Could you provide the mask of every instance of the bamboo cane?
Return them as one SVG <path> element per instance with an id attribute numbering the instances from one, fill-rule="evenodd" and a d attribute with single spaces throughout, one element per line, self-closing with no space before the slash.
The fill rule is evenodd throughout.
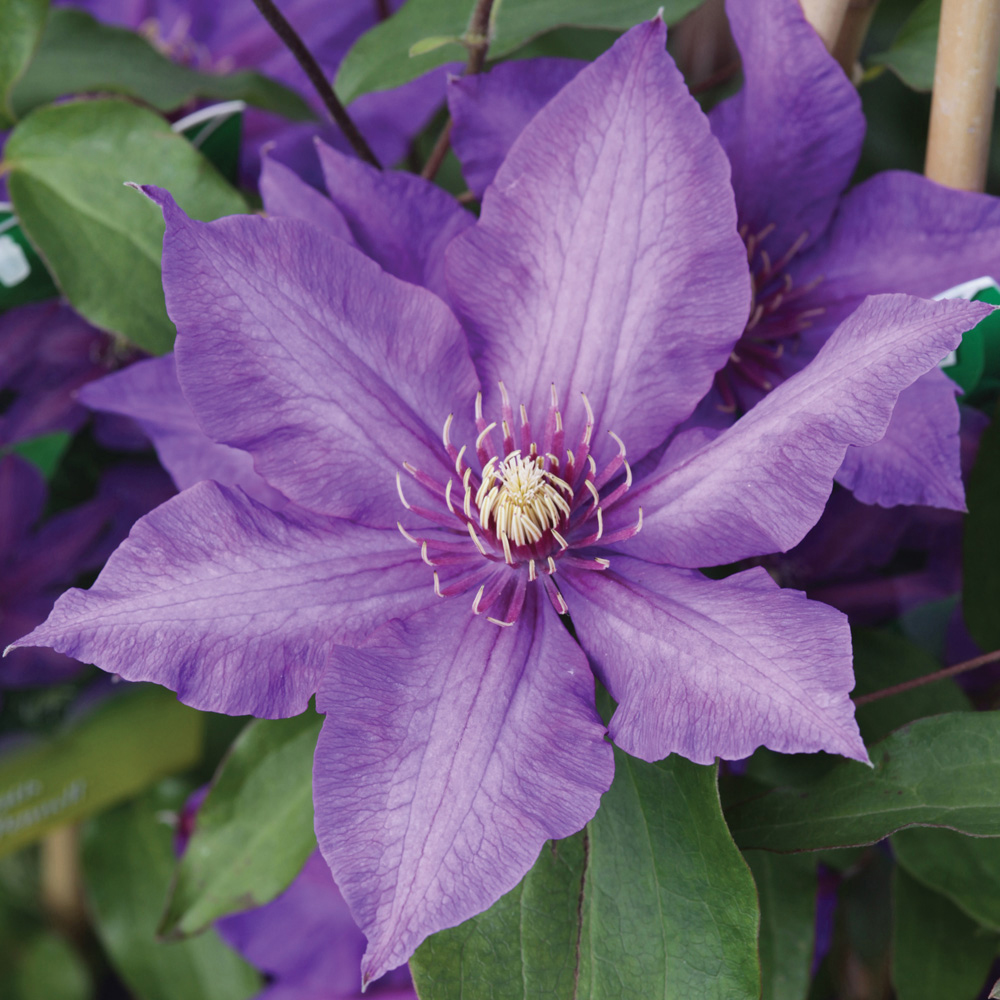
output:
<path id="1" fill-rule="evenodd" d="M 926 177 L 953 188 L 975 191 L 984 190 L 997 80 L 997 67 L 1000 54 L 1000 0 L 943 0 L 938 45 L 925 171 Z"/>
<path id="2" fill-rule="evenodd" d="M 849 5 L 832 53 L 848 75 L 855 83 L 859 82 L 862 72 L 858 61 L 862 46 L 866 37 L 879 0 L 849 0 Z"/>
<path id="3" fill-rule="evenodd" d="M 40 876 L 42 905 L 53 924 L 69 937 L 76 938 L 81 935 L 86 924 L 79 859 L 79 838 L 77 826 L 67 825 L 54 830 L 45 836 L 41 843 Z"/>
<path id="4" fill-rule="evenodd" d="M 807 19 L 821 37 L 828 51 L 833 51 L 844 21 L 850 0 L 801 0 L 802 7 Z"/>

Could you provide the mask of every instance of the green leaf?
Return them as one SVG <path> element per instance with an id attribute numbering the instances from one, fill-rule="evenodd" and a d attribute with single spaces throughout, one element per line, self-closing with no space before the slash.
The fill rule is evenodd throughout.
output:
<path id="1" fill-rule="evenodd" d="M 172 693 L 153 685 L 131 685 L 96 707 L 65 732 L 6 754 L 0 764 L 0 855 L 38 839 L 51 828 L 78 820 L 149 785 L 158 778 L 183 769 L 196 762 L 200 754 L 203 723 L 200 713 L 180 704 Z"/>
<path id="2" fill-rule="evenodd" d="M 362 36 L 347 54 L 338 72 L 336 87 L 342 101 L 349 102 L 368 92 L 391 89 L 416 78 L 434 68 L 452 62 L 465 60 L 467 53 L 462 44 L 443 44 L 430 51 L 420 46 L 427 39 L 439 40 L 465 36 L 474 4 L 471 0 L 409 0 L 400 11 Z M 496 15 L 489 55 L 491 61 L 510 54 L 532 39 L 553 29 L 564 27 L 625 30 L 655 14 L 657 8 L 644 0 L 619 0 L 611 5 L 603 0 L 503 0 Z M 673 24 L 699 4 L 699 0 L 669 0 L 663 6 L 664 18 Z M 410 55 L 413 46 L 421 54 Z"/>
<path id="3" fill-rule="evenodd" d="M 42 34 L 49 7 L 49 0 L 0 0 L 0 83 L 0 129 L 9 128 L 15 117 L 10 102 L 10 91 L 28 65 Z"/>
<path id="4" fill-rule="evenodd" d="M 196 829 L 178 866 L 160 933 L 174 937 L 198 933 L 220 916 L 268 902 L 285 889 L 301 869 L 316 844 L 313 826 L 312 785 L 312 759 L 322 720 L 311 711 L 290 719 L 252 722 L 244 730 L 223 762 L 199 811 Z"/>
<path id="5" fill-rule="evenodd" d="M 169 189 L 188 214 L 203 221 L 248 210 L 245 201 L 185 139 L 175 134 L 158 114 L 117 99 L 72 102 L 41 108 L 24 119 L 11 134 L 5 149 L 11 197 L 22 225 L 72 305 L 95 325 L 117 333 L 152 353 L 165 353 L 172 345 L 175 329 L 166 314 L 161 284 L 160 261 L 164 225 L 158 208 L 124 183 L 155 184 Z"/>
<path id="6" fill-rule="evenodd" d="M 607 1000 L 651 996 L 681 1000 L 755 1000 L 760 989 L 756 953 L 757 916 L 752 878 L 726 830 L 719 803 L 714 770 L 674 756 L 659 764 L 646 763 L 616 751 L 616 778 L 584 835 L 547 846 L 525 881 L 484 914 L 428 940 L 410 962 L 422 1000 L 523 1000 L 542 996 L 556 1000 Z"/>
<path id="7" fill-rule="evenodd" d="M 11 450 L 37 467 L 47 481 L 51 478 L 72 439 L 70 433 L 59 431 L 20 442 L 13 446 Z"/>
<path id="8" fill-rule="evenodd" d="M 82 830 L 82 859 L 86 893 L 94 919 L 96 931 L 113 964 L 137 1000 L 245 1000 L 258 990 L 261 982 L 256 972 L 222 942 L 214 930 L 190 941 L 164 942 L 156 940 L 156 926 L 174 865 L 173 820 L 190 789 L 179 781 L 169 780 L 139 798 L 93 818 Z"/>
<path id="9" fill-rule="evenodd" d="M 760 927 L 759 946 L 762 986 L 761 1000 L 804 1000 L 809 991 L 810 967 L 814 945 L 817 883 L 816 857 L 807 855 L 779 855 L 758 851 L 750 851 L 744 856 L 753 874 L 758 893 L 760 908 Z"/>
<path id="10" fill-rule="evenodd" d="M 961 712 L 920 719 L 896 731 L 871 750 L 874 767 L 845 759 L 809 788 L 778 788 L 754 800 L 736 804 L 727 815 L 735 840 L 741 847 L 785 851 L 810 850 L 872 843 L 896 831 L 912 825 L 942 826 L 979 836 L 1000 836 L 1000 801 L 992 792 L 1000 783 L 1000 712 Z"/>
<path id="11" fill-rule="evenodd" d="M 60 935 L 50 932 L 39 935 L 32 940 L 16 969 L 13 1000 L 90 1000 L 95 991 L 87 967 L 79 953 Z"/>
<path id="12" fill-rule="evenodd" d="M 58 296 L 58 291 L 42 260 L 24 234 L 17 218 L 10 210 L 10 203 L 0 203 L 0 313 L 30 302 L 47 300 Z"/>
<path id="13" fill-rule="evenodd" d="M 890 629 L 856 629 L 853 633 L 854 666 L 857 683 L 853 693 L 855 697 L 891 687 L 900 683 L 931 674 L 941 669 L 941 664 L 932 656 L 909 639 Z M 954 681 L 948 678 L 880 699 L 858 707 L 856 715 L 863 738 L 869 744 L 881 739 L 904 724 L 925 716 L 971 709 L 970 701 Z"/>
<path id="14" fill-rule="evenodd" d="M 871 65 L 888 67 L 896 73 L 904 83 L 915 90 L 928 91 L 932 90 L 937 48 L 938 29 L 941 13 L 941 0 L 923 0 L 903 24 L 889 49 L 872 56 L 868 61 Z"/>
<path id="15" fill-rule="evenodd" d="M 410 967 L 422 1000 L 525 1000 L 530 997 L 543 997 L 561 1000 L 576 997 L 575 984 L 580 933 L 580 908 L 586 852 L 586 836 L 583 832 L 567 839 L 549 842 L 542 850 L 538 860 L 519 885 L 482 914 L 450 930 L 443 931 L 427 939 L 410 960 Z"/>
<path id="16" fill-rule="evenodd" d="M 898 862 L 914 878 L 930 889 L 948 898 L 969 917 L 979 923 L 1000 933 L 1000 839 L 970 837 L 948 830 L 916 828 L 896 833 L 891 840 Z"/>
<path id="17" fill-rule="evenodd" d="M 1000 420 L 995 419 L 982 435 L 976 461 L 968 480 L 966 498 L 969 512 L 964 524 L 963 547 L 963 613 L 966 625 L 975 641 L 985 650 L 1000 649 L 1000 615 L 996 614 L 1000 597 Z"/>
<path id="18" fill-rule="evenodd" d="M 760 980 L 755 946 L 758 920 L 753 879 L 726 829 L 717 792 L 715 767 L 696 765 L 674 754 L 659 764 L 649 764 L 616 750 L 616 778 L 590 826 L 590 854 L 586 884 L 580 982 L 582 995 L 597 998 L 649 996 L 687 1000 L 692 997 L 731 1000 L 757 997 Z"/>
<path id="19" fill-rule="evenodd" d="M 17 118 L 64 95 L 87 93 L 111 93 L 129 96 L 164 112 L 177 110 L 197 99 L 240 100 L 294 120 L 308 120 L 315 116 L 306 101 L 297 93 L 255 72 L 245 71 L 227 75 L 198 72 L 165 56 L 139 35 L 122 28 L 100 23 L 83 11 L 67 8 L 53 8 L 33 59 L 10 93 L 10 103 Z"/>
<path id="20" fill-rule="evenodd" d="M 974 1000 L 984 984 L 997 948 L 997 937 L 983 931 L 945 899 L 922 886 L 897 868 L 893 886 L 894 904 L 893 980 L 898 1000 Z"/>

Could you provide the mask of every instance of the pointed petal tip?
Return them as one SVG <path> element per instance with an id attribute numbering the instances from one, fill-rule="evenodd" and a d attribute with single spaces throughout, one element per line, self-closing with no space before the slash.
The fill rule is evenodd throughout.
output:
<path id="1" fill-rule="evenodd" d="M 165 219 L 169 219 L 184 214 L 169 191 L 155 185 L 140 185 L 129 182 L 129 185 L 142 193 L 162 209 Z"/>

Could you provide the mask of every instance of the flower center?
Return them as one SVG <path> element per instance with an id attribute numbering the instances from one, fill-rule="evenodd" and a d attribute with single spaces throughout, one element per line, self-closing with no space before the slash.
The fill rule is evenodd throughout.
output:
<path id="1" fill-rule="evenodd" d="M 722 399 L 721 408 L 729 412 L 749 410 L 761 393 L 768 392 L 787 377 L 784 356 L 787 348 L 797 349 L 799 336 L 824 309 L 820 308 L 802 309 L 795 301 L 814 289 L 822 279 L 818 278 L 797 287 L 786 268 L 810 238 L 805 230 L 776 262 L 762 246 L 776 227 L 772 223 L 757 233 L 750 233 L 746 224 L 739 230 L 746 246 L 752 284 L 751 310 L 744 332 L 732 351 L 728 363 L 716 376 L 716 387 Z"/>
<path id="2" fill-rule="evenodd" d="M 566 448 L 562 416 L 554 387 L 544 435 L 536 439 L 522 405 L 518 428 L 506 390 L 501 382 L 501 419 L 488 424 L 483 415 L 481 394 L 477 397 L 475 453 L 478 467 L 466 461 L 467 446 L 457 449 L 450 439 L 452 416 L 444 424 L 443 443 L 452 473 L 444 484 L 407 463 L 403 466 L 433 501 L 430 506 L 417 506 L 406 499 L 398 473 L 397 485 L 403 506 L 433 526 L 416 534 L 398 525 L 405 538 L 420 546 L 422 559 L 434 569 L 435 591 L 444 598 L 478 587 L 471 607 L 476 615 L 492 607 L 503 608 L 503 617 L 488 617 L 498 625 L 513 625 L 524 603 L 527 584 L 540 581 L 558 612 L 568 610 L 554 579 L 559 564 L 581 570 L 604 571 L 610 561 L 596 553 L 577 553 L 601 542 L 606 544 L 632 537 L 641 527 L 641 508 L 635 525 L 605 533 L 604 517 L 618 507 L 631 485 L 632 475 L 621 440 L 612 434 L 619 451 L 600 472 L 590 450 L 595 417 L 585 395 L 581 396 L 586 415 L 585 427 L 575 449 Z M 503 438 L 497 447 L 493 434 Z"/>
<path id="3" fill-rule="evenodd" d="M 500 461 L 495 456 L 489 460 L 482 474 L 482 482 L 476 494 L 480 525 L 485 530 L 492 530 L 502 545 L 514 544 L 520 546 L 539 543 L 547 531 L 554 532 L 571 513 L 572 487 L 545 467 L 545 459 L 540 455 L 524 457 L 518 449 Z"/>

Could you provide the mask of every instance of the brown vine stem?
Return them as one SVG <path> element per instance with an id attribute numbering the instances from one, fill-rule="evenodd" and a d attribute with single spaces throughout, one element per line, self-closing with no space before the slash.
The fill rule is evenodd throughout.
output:
<path id="1" fill-rule="evenodd" d="M 380 163 L 333 90 L 323 71 L 299 35 L 271 0 L 253 0 L 255 6 L 301 66 L 329 112 L 359 157 L 381 170 Z"/>
<path id="2" fill-rule="evenodd" d="M 490 43 L 491 25 L 491 16 L 495 0 L 477 0 L 464 40 L 469 53 L 467 63 L 462 75 L 473 75 L 482 71 Z M 450 117 L 438 138 L 420 175 L 429 180 L 433 179 L 444 160 L 450 147 L 451 120 Z"/>
<path id="3" fill-rule="evenodd" d="M 964 661 L 936 672 L 880 690 L 854 698 L 854 705 L 858 707 L 883 698 L 906 692 L 921 686 L 958 675 L 992 663 L 1000 662 L 1000 649 L 969 660 Z"/>

